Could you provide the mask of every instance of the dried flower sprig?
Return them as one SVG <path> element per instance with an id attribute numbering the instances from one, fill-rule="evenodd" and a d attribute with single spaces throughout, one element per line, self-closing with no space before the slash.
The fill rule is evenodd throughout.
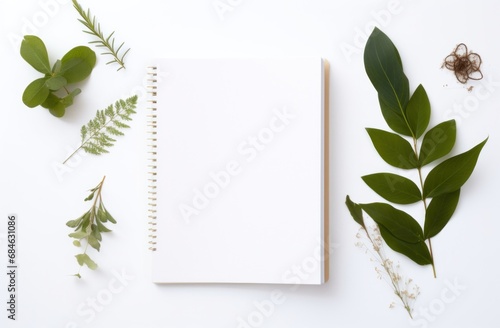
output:
<path id="1" fill-rule="evenodd" d="M 450 70 L 454 71 L 455 75 L 457 79 L 460 83 L 465 84 L 469 79 L 474 80 L 479 80 L 483 78 L 483 75 L 480 69 L 482 61 L 480 55 L 476 53 L 468 51 L 467 47 L 464 43 L 460 43 L 451 54 L 446 57 L 444 61 L 443 66 Z"/>
<path id="2" fill-rule="evenodd" d="M 415 284 L 411 278 L 404 278 L 400 273 L 400 264 L 395 265 L 393 261 L 386 256 L 383 245 L 383 241 L 378 227 L 376 224 L 375 226 L 361 227 L 356 236 L 359 240 L 355 245 L 365 250 L 366 253 L 371 255 L 371 260 L 376 264 L 375 269 L 378 278 L 385 281 L 392 289 L 394 293 L 399 299 L 412 320 L 413 318 L 413 306 L 420 292 L 419 286 Z M 369 247 L 362 241 L 364 233 L 370 243 Z M 389 305 L 390 309 L 395 307 L 395 303 L 393 302 Z"/>
<path id="3" fill-rule="evenodd" d="M 404 279 L 399 273 L 399 265 L 394 266 L 393 262 L 387 258 L 383 249 L 383 245 L 382 238 L 379 226 L 376 223 L 376 228 L 367 227 L 363 216 L 363 212 L 361 206 L 351 201 L 348 195 L 346 198 L 346 205 L 352 217 L 361 227 L 361 231 L 365 232 L 367 237 L 371 244 L 371 247 L 363 246 L 363 244 L 358 242 L 357 245 L 361 245 L 365 250 L 366 252 L 370 252 L 380 267 L 375 268 L 380 278 L 385 277 L 390 279 L 384 279 L 386 280 L 402 303 L 411 318 L 413 319 L 412 312 L 412 307 L 415 300 L 419 294 L 419 290 L 418 286 L 414 285 L 412 279 Z M 362 234 L 358 233 L 356 237 L 361 238 Z M 390 307 L 393 307 L 392 302 Z"/>

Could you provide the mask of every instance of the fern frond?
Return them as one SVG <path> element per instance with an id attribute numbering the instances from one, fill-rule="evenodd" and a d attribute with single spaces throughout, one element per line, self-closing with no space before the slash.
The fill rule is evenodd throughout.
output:
<path id="1" fill-rule="evenodd" d="M 102 31 L 100 23 L 96 22 L 96 17 L 91 15 L 90 9 L 84 10 L 80 4 L 76 0 L 72 0 L 74 7 L 81 17 L 83 19 L 77 19 L 89 30 L 84 30 L 85 33 L 95 36 L 98 40 L 88 42 L 97 46 L 95 47 L 104 47 L 109 51 L 101 53 L 104 55 L 111 55 L 114 59 L 105 64 L 116 63 L 120 66 L 117 70 L 125 69 L 124 59 L 130 49 L 129 47 L 122 55 L 120 55 L 124 42 L 117 48 L 115 48 L 115 44 L 114 31 L 106 37 Z"/>
<path id="2" fill-rule="evenodd" d="M 81 145 L 62 163 L 64 164 L 77 152 L 81 149 L 90 154 L 98 155 L 109 152 L 108 148 L 112 147 L 116 141 L 112 136 L 121 136 L 125 134 L 120 130 L 131 127 L 123 122 L 132 120 L 131 115 L 136 113 L 135 110 L 137 102 L 137 94 L 124 100 L 119 100 L 102 110 L 97 110 L 96 116 L 81 128 Z"/>

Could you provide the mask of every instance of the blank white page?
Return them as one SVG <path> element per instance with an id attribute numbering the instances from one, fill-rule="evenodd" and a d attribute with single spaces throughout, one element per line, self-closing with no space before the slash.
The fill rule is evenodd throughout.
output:
<path id="1" fill-rule="evenodd" d="M 323 245 L 324 224 L 324 66 L 321 58 L 290 58 L 286 59 L 160 59 L 155 62 L 157 69 L 157 226 L 156 250 L 153 256 L 153 281 L 160 283 L 253 283 L 320 284 L 325 280 Z"/>

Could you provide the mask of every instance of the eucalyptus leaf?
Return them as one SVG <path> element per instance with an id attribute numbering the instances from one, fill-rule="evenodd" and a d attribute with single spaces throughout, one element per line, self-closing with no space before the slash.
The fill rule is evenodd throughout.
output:
<path id="1" fill-rule="evenodd" d="M 96 191 L 92 191 L 84 200 L 85 201 L 89 201 L 93 199 L 95 192 Z"/>
<path id="2" fill-rule="evenodd" d="M 92 270 L 94 270 L 98 267 L 96 263 L 92 260 L 90 258 L 87 254 L 77 254 L 75 256 L 80 266 L 87 265 L 88 268 Z"/>
<path id="3" fill-rule="evenodd" d="M 88 233 L 87 233 L 83 231 L 77 231 L 72 233 L 71 234 L 70 232 L 69 237 L 77 239 L 81 239 L 87 237 Z"/>
<path id="4" fill-rule="evenodd" d="M 367 131 L 375 148 L 381 157 L 389 164 L 396 167 L 404 169 L 418 168 L 418 162 L 411 145 L 407 140 L 397 134 L 373 128 L 366 128 Z"/>
<path id="5" fill-rule="evenodd" d="M 100 243 L 97 239 L 93 234 L 89 234 L 91 235 L 88 235 L 87 240 L 89 245 L 98 251 L 100 251 Z"/>
<path id="6" fill-rule="evenodd" d="M 68 221 L 66 224 L 68 227 L 75 228 L 80 224 L 83 219 L 83 216 L 77 219 Z"/>
<path id="7" fill-rule="evenodd" d="M 430 197 L 434 197 L 455 191 L 461 188 L 464 183 L 468 180 L 474 169 L 479 155 L 483 147 L 488 139 L 485 140 L 468 151 L 450 158 L 444 161 L 431 170 L 427 176 L 424 183 L 423 194 L 425 198 Z"/>
<path id="8" fill-rule="evenodd" d="M 36 70 L 42 73 L 47 74 L 51 74 L 50 64 L 46 47 L 42 40 L 36 36 L 30 35 L 25 35 L 23 40 L 21 43 L 21 47 L 20 51 L 22 58 Z"/>
<path id="9" fill-rule="evenodd" d="M 77 247 L 81 247 L 81 244 L 79 240 L 74 240 L 73 243 L 73 245 Z"/>
<path id="10" fill-rule="evenodd" d="M 93 224 L 92 227 L 92 234 L 98 241 L 102 241 L 102 235 L 101 235 L 99 230 L 97 224 Z"/>
<path id="11" fill-rule="evenodd" d="M 389 204 L 383 203 L 371 203 L 367 204 L 360 204 L 361 208 L 378 224 L 389 230 L 393 236 L 403 241 L 410 243 L 417 243 L 424 240 L 422 228 L 417 221 L 405 212 L 395 208 Z"/>
<path id="12" fill-rule="evenodd" d="M 423 166 L 428 164 L 448 154 L 454 146 L 456 138 L 456 124 L 454 119 L 440 123 L 426 133 L 422 141 L 419 159 L 420 165 Z"/>
<path id="13" fill-rule="evenodd" d="M 362 177 L 363 181 L 374 191 L 388 201 L 399 204 L 411 204 L 422 200 L 422 196 L 420 190 L 414 182 L 404 177 L 390 173 L 378 173 L 374 174 L 368 175 Z"/>
<path id="14" fill-rule="evenodd" d="M 424 238 L 428 239 L 433 237 L 439 233 L 446 225 L 449 221 L 454 213 L 459 201 L 460 193 L 460 189 L 453 192 L 444 194 L 434 197 L 431 201 L 427 209 L 425 217 L 424 230 Z"/>
<path id="15" fill-rule="evenodd" d="M 82 222 L 82 231 L 87 232 L 88 230 L 86 229 L 90 228 L 90 224 L 91 224 L 90 220 L 90 216 L 91 216 L 89 212 L 89 215 L 85 216 Z"/>
<path id="16" fill-rule="evenodd" d="M 351 215 L 356 222 L 364 228 L 365 228 L 364 219 L 363 220 L 362 210 L 359 204 L 357 204 L 351 201 L 350 197 L 347 194 L 345 203 Z"/>
<path id="17" fill-rule="evenodd" d="M 96 222 L 99 232 L 110 232 L 113 231 L 109 229 L 105 226 L 104 225 L 100 220 L 97 220 Z"/>
<path id="18" fill-rule="evenodd" d="M 114 224 L 118 223 L 116 221 L 110 213 L 106 210 L 105 214 L 106 213 L 107 220 L 112 223 Z"/>
<path id="19" fill-rule="evenodd" d="M 85 219 L 89 218 L 91 214 L 90 211 L 88 211 L 82 215 L 82 220 L 78 226 L 77 226 L 75 230 L 81 229 L 83 226 Z"/>
<path id="20" fill-rule="evenodd" d="M 52 69 L 52 76 L 58 75 L 60 73 L 61 67 L 61 60 L 57 60 Z"/>
<path id="21" fill-rule="evenodd" d="M 65 111 L 66 107 L 61 98 L 60 98 L 52 93 L 50 93 L 46 100 L 40 105 L 43 107 L 49 109 L 50 113 L 54 116 L 58 117 L 62 117 L 65 113 Z"/>
<path id="22" fill-rule="evenodd" d="M 60 89 L 67 85 L 67 80 L 62 76 L 54 76 L 52 77 L 51 77 L 46 80 L 46 84 L 49 89 L 53 91 L 55 91 Z"/>
<path id="23" fill-rule="evenodd" d="M 71 106 L 73 104 L 74 98 L 77 95 L 81 93 L 81 89 L 77 88 L 65 96 L 61 99 L 61 103 L 65 105 L 67 107 Z"/>
<path id="24" fill-rule="evenodd" d="M 418 139 L 424 133 L 428 126 L 430 119 L 431 109 L 429 100 L 426 92 L 423 86 L 419 85 L 411 97 L 406 108 L 406 115 L 408 123 L 411 129 L 414 134 L 414 137 Z"/>
<path id="25" fill-rule="evenodd" d="M 402 61 L 396 48 L 390 39 L 381 31 L 377 28 L 375 28 L 368 39 L 364 51 L 364 62 L 366 72 L 371 82 L 377 91 L 383 115 L 390 128 L 397 132 L 408 136 L 412 135 L 405 116 L 405 110 L 409 100 L 409 82 L 403 71 Z"/>
<path id="26" fill-rule="evenodd" d="M 49 95 L 50 91 L 45 82 L 46 82 L 47 78 L 40 78 L 35 80 L 28 85 L 23 94 L 22 99 L 23 103 L 28 107 L 33 108 L 42 104 L 46 100 Z"/>
<path id="27" fill-rule="evenodd" d="M 54 116 L 56 117 L 60 117 L 64 116 L 66 107 L 62 103 L 58 103 L 52 107 L 48 108 L 50 113 Z"/>
<path id="28" fill-rule="evenodd" d="M 105 222 L 107 222 L 108 221 L 107 216 L 103 207 L 102 203 L 101 203 L 97 210 L 97 217 L 98 221 Z"/>
<path id="29" fill-rule="evenodd" d="M 96 61 L 96 56 L 94 51 L 89 48 L 85 46 L 79 46 L 72 49 L 66 54 L 65 54 L 61 60 L 61 66 L 60 75 L 64 76 L 68 83 L 74 83 L 79 82 L 85 79 L 89 76 L 93 69 L 95 65 Z"/>
<path id="30" fill-rule="evenodd" d="M 383 226 L 379 226 L 380 232 L 382 237 L 389 247 L 395 251 L 405 255 L 415 262 L 420 265 L 428 265 L 433 263 L 433 261 L 428 248 L 424 241 L 422 241 L 415 243 L 409 243 L 395 237 L 388 229 Z"/>

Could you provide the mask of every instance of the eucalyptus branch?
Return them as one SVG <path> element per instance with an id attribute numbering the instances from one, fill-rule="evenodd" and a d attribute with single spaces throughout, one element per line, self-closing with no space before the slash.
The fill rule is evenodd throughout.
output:
<path id="1" fill-rule="evenodd" d="M 83 200 L 88 201 L 93 200 L 91 208 L 77 219 L 68 221 L 66 224 L 69 228 L 74 228 L 74 232 L 70 233 L 69 237 L 74 238 L 73 244 L 78 247 L 81 247 L 81 241 L 85 239 L 86 243 L 83 253 L 78 254 L 75 256 L 80 267 L 79 271 L 75 275 L 76 277 L 81 278 L 80 272 L 83 265 L 86 265 L 89 269 L 94 270 L 97 268 L 97 264 L 87 255 L 88 245 L 100 252 L 100 243 L 102 240 L 102 233 L 111 231 L 103 224 L 106 222 L 116 223 L 116 221 L 107 210 L 104 205 L 102 198 L 102 190 L 105 178 L 105 175 L 98 185 L 90 190 L 90 194 Z"/>
<path id="2" fill-rule="evenodd" d="M 115 139 L 111 136 L 120 136 L 125 134 L 120 130 L 131 127 L 124 122 L 132 120 L 131 115 L 134 114 L 137 102 L 137 94 L 124 100 L 119 100 L 112 104 L 103 110 L 97 110 L 95 118 L 89 121 L 87 125 L 82 126 L 81 131 L 81 145 L 63 161 L 63 165 L 75 154 L 81 149 L 88 153 L 98 155 L 109 152 L 108 148 L 114 145 Z"/>
<path id="3" fill-rule="evenodd" d="M 86 12 L 76 0 L 72 0 L 74 7 L 82 18 L 83 19 L 77 19 L 89 30 L 84 30 L 85 33 L 95 36 L 99 40 L 92 41 L 88 43 L 94 44 L 98 47 L 103 47 L 107 49 L 107 52 L 101 53 L 104 55 L 111 55 L 114 59 L 105 64 L 116 63 L 119 65 L 118 71 L 125 68 L 124 58 L 130 50 L 129 48 L 121 55 L 119 54 L 122 49 L 124 42 L 122 42 L 118 48 L 115 48 L 115 39 L 113 36 L 115 32 L 113 31 L 107 38 L 101 30 L 100 23 L 96 21 L 96 17 L 91 15 L 90 8 Z"/>

